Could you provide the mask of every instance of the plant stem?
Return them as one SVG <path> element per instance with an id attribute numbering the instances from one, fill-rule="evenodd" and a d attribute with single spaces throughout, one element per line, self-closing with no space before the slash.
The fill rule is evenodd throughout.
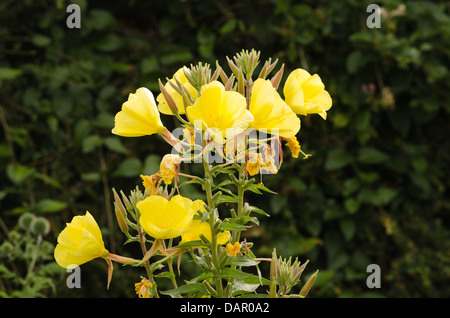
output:
<path id="1" fill-rule="evenodd" d="M 144 239 L 140 225 L 138 223 L 138 230 L 141 248 L 144 256 L 146 255 L 147 251 L 145 244 Z M 150 267 L 149 262 L 148 260 L 144 262 L 144 264 L 145 268 L 150 281 L 153 285 L 156 285 L 152 272 L 151 268 Z M 155 292 L 155 297 L 158 298 L 159 298 L 159 296 L 157 292 Z"/>
<path id="2" fill-rule="evenodd" d="M 239 181 L 237 186 L 238 192 L 238 205 L 237 216 L 238 218 L 243 216 L 244 210 L 243 212 L 244 202 L 244 194 L 245 190 L 244 189 L 245 179 L 244 172 L 245 166 L 245 162 L 241 163 L 239 171 Z M 233 234 L 233 243 L 238 242 L 239 242 L 240 238 L 240 232 L 238 231 L 234 231 Z"/>
<path id="3" fill-rule="evenodd" d="M 212 246 L 211 249 L 212 257 L 212 261 L 214 266 L 213 271 L 215 278 L 217 294 L 218 299 L 223 297 L 223 292 L 222 279 L 218 276 L 220 273 L 220 255 L 217 254 L 221 253 L 217 243 L 217 234 L 214 229 L 215 221 L 215 208 L 214 203 L 212 197 L 212 186 L 211 188 L 212 177 L 210 173 L 210 169 L 208 163 L 203 159 L 203 163 L 205 174 L 205 185 L 204 185 L 206 193 L 208 206 L 210 211 L 209 218 L 209 222 L 211 229 L 211 242 Z"/>

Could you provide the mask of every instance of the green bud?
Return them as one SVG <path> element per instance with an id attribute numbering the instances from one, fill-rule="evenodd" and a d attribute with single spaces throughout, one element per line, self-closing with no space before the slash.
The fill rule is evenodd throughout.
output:
<path id="1" fill-rule="evenodd" d="M 312 274 L 301 290 L 299 294 L 304 297 L 306 297 L 306 296 L 310 290 L 316 279 L 318 275 L 319 270 L 318 270 L 313 274 Z"/>
<path id="2" fill-rule="evenodd" d="M 13 246 L 9 241 L 5 241 L 0 247 L 0 249 L 3 253 L 8 254 L 9 254 L 13 251 L 14 247 Z"/>
<path id="3" fill-rule="evenodd" d="M 18 241 L 21 236 L 22 235 L 17 232 L 18 231 L 13 230 L 9 232 L 9 239 L 13 242 Z"/>
<path id="4" fill-rule="evenodd" d="M 36 234 L 41 235 L 47 235 L 50 230 L 50 223 L 43 217 L 36 217 L 31 224 L 31 231 Z"/>
<path id="5" fill-rule="evenodd" d="M 27 213 L 22 214 L 19 219 L 18 221 L 19 227 L 25 230 L 30 230 L 30 227 L 35 218 L 35 215 L 29 212 L 25 212 Z"/>

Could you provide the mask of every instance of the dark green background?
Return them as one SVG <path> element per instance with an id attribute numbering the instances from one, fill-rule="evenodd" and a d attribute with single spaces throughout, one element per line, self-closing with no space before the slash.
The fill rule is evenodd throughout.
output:
<path id="1" fill-rule="evenodd" d="M 378 1 L 383 9 L 380 29 L 369 29 L 366 25 L 368 1 L 351 0 L 335 1 L 244 0 L 240 1 L 70 1 L 7 0 L 0 3 L 0 102 L 2 121 L 0 136 L 0 214 L 3 229 L 14 227 L 20 214 L 29 211 L 45 216 L 52 224 L 47 239 L 52 242 L 70 219 L 89 210 L 98 221 L 104 233 L 105 245 L 112 251 L 129 256 L 140 254 L 134 246 L 126 245 L 113 217 L 111 188 L 122 189 L 127 193 L 141 182 L 139 173 L 156 173 L 160 158 L 170 149 L 159 137 L 123 138 L 111 134 L 114 116 L 130 93 L 143 85 L 158 94 L 158 78 L 170 77 L 179 67 L 200 61 L 214 64 L 217 59 L 228 72 L 225 60 L 244 49 L 261 50 L 261 59 L 276 58 L 286 66 L 285 78 L 293 69 L 301 67 L 320 75 L 334 101 L 326 122 L 315 114 L 303 119 L 298 138 L 304 151 L 313 155 L 307 160 L 290 158 L 288 149 L 280 173 L 263 177 L 264 184 L 280 195 L 248 196 L 250 201 L 272 215 L 246 234 L 247 241 L 255 242 L 255 253 L 263 257 L 269 257 L 273 247 L 283 256 L 299 257 L 302 262 L 310 260 L 304 278 L 319 268 L 319 276 L 310 297 L 450 297 L 449 176 L 449 98 L 450 8 L 447 1 Z M 82 266 L 82 290 L 69 290 L 65 285 L 65 271 L 55 276 L 56 292 L 46 291 L 49 297 L 135 297 L 134 284 L 142 274 L 116 265 L 110 291 L 106 291 L 106 263 L 100 259 Z M 81 6 L 81 29 L 68 29 L 66 7 L 71 2 Z M 381 269 L 381 289 L 371 289 L 366 286 L 368 264 L 379 264 Z M 200 196 L 199 189 L 191 187 L 184 192 L 193 198 Z M 162 120 L 170 128 L 175 123 L 171 117 L 163 116 Z M 186 272 L 196 272 L 191 263 L 186 262 Z M 0 241 L 7 239 L 2 229 Z M 0 262 L 9 265 L 4 257 Z"/>

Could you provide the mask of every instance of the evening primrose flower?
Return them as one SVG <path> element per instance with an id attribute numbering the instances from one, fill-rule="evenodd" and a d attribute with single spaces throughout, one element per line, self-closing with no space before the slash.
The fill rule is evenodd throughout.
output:
<path id="1" fill-rule="evenodd" d="M 198 96 L 198 92 L 189 82 L 185 75 L 184 71 L 182 67 L 176 72 L 171 80 L 175 85 L 176 83 L 175 79 L 179 81 L 184 87 L 192 98 L 196 99 Z M 174 89 L 170 83 L 166 83 L 164 86 L 166 90 L 170 95 L 175 103 L 178 109 L 178 114 L 185 114 L 185 108 L 183 104 L 183 97 Z M 174 115 L 168 104 L 168 103 L 161 92 L 156 99 L 158 103 L 158 108 L 161 113 L 169 115 Z"/>
<path id="2" fill-rule="evenodd" d="M 191 208 L 193 203 L 190 199 L 177 195 L 173 197 L 169 200 L 161 196 L 155 195 L 154 196 L 150 196 L 143 200 L 138 202 L 136 205 L 140 213 L 140 223 L 145 232 L 154 238 L 160 240 L 168 239 L 177 237 L 190 229 L 195 211 Z"/>
<path id="3" fill-rule="evenodd" d="M 259 78 L 254 83 L 252 87 L 252 94 L 249 109 L 255 120 L 250 124 L 254 129 L 259 130 L 264 129 L 267 133 L 274 134 L 287 138 L 290 138 L 296 135 L 300 129 L 300 120 L 298 117 L 280 96 L 273 86 L 270 80 L 266 80 Z"/>
<path id="4" fill-rule="evenodd" d="M 64 268 L 72 268 L 90 261 L 96 258 L 108 256 L 108 252 L 105 248 L 100 229 L 95 220 L 88 211 L 84 216 L 75 216 L 72 220 L 59 235 L 57 240 L 58 242 L 54 252 L 54 256 L 57 263 Z"/>
<path id="5" fill-rule="evenodd" d="M 332 101 L 330 96 L 320 78 L 317 74 L 311 75 L 305 70 L 301 69 L 297 69 L 290 73 L 290 74 L 286 80 L 283 90 L 286 103 L 291 107 L 296 114 L 305 115 L 317 113 L 325 120 L 327 115 L 326 111 L 330 109 L 332 105 Z"/>
<path id="6" fill-rule="evenodd" d="M 166 154 L 163 158 L 160 164 L 160 170 L 157 174 L 158 177 L 161 177 L 166 184 L 171 184 L 174 177 L 176 177 L 178 173 L 180 164 L 181 162 L 181 157 L 178 155 L 170 154 Z"/>
<path id="7" fill-rule="evenodd" d="M 249 127 L 249 123 L 253 121 L 253 115 L 247 110 L 246 99 L 243 95 L 233 91 L 226 91 L 224 85 L 216 80 L 210 83 L 202 86 L 200 96 L 193 105 L 188 107 L 186 111 L 190 122 L 195 125 L 199 120 L 201 123 L 201 128 L 208 131 L 217 142 L 224 143 L 224 138 L 232 137 L 242 132 Z"/>
<path id="8" fill-rule="evenodd" d="M 116 114 L 115 119 L 115 125 L 111 133 L 118 135 L 125 137 L 136 137 L 155 134 L 156 133 L 160 134 L 165 129 L 160 119 L 160 115 L 155 103 L 154 96 L 147 88 L 142 87 L 137 90 L 135 94 L 130 94 L 127 101 L 122 106 L 121 111 Z"/>

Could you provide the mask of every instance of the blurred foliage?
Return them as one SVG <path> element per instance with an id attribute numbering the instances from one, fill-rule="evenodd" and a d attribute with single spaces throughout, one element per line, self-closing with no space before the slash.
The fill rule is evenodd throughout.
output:
<path id="1" fill-rule="evenodd" d="M 140 183 L 139 173 L 154 173 L 168 147 L 158 138 L 120 138 L 111 134 L 114 117 L 129 93 L 142 85 L 157 93 L 158 78 L 170 77 L 180 66 L 202 61 L 214 64 L 216 59 L 225 67 L 225 57 L 250 48 L 261 50 L 261 59 L 278 58 L 285 64 L 285 76 L 295 68 L 301 67 L 320 75 L 334 101 L 326 122 L 318 116 L 304 117 L 298 138 L 305 152 L 313 155 L 306 160 L 285 158 L 279 174 L 262 177 L 264 184 L 279 193 L 264 200 L 255 196 L 255 203 L 272 216 L 247 232 L 247 239 L 258 243 L 262 254 L 269 255 L 274 246 L 281 255 L 297 255 L 301 261 L 308 260 L 321 270 L 311 297 L 449 297 L 450 261 L 448 175 L 450 141 L 448 120 L 449 110 L 450 6 L 445 2 L 381 0 L 381 28 L 369 29 L 366 25 L 368 1 L 257 0 L 253 1 L 202 1 L 196 0 L 112 2 L 108 1 L 6 0 L 0 4 L 0 137 L 0 226 L 0 244 L 10 239 L 7 234 L 17 223 L 18 217 L 27 212 L 46 217 L 52 227 L 46 239 L 54 243 L 61 229 L 73 216 L 89 210 L 99 222 L 110 252 L 121 251 L 123 242 L 112 213 L 111 188 L 131 189 Z M 106 291 L 106 264 L 98 260 L 82 266 L 82 290 L 68 290 L 63 272 L 54 283 L 56 296 L 135 297 L 133 284 L 141 279 L 121 268 L 115 269 L 116 282 Z M 368 264 L 380 264 L 382 276 L 381 289 L 369 290 L 366 285 Z M 71 3 L 79 4 L 81 9 L 81 29 L 68 29 L 66 7 Z M 192 198 L 202 196 L 198 188 L 185 189 Z M 163 120 L 170 129 L 172 117 L 164 116 Z M 9 263 L 2 258 L 0 266 L 8 268 Z"/>

